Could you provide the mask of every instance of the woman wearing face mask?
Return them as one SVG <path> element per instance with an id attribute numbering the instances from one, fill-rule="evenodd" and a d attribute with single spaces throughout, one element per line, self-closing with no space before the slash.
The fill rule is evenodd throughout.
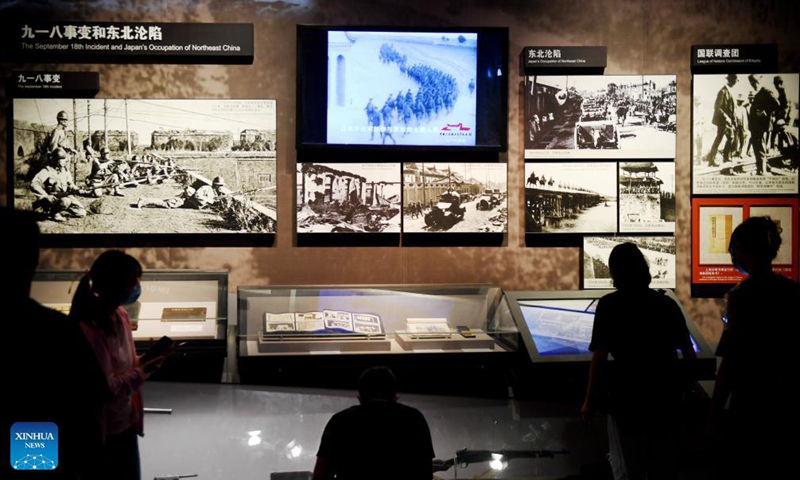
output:
<path id="1" fill-rule="evenodd" d="M 140 281 L 143 268 L 135 258 L 119 250 L 111 250 L 103 253 L 96 259 L 90 270 L 81 280 L 72 300 L 70 315 L 79 321 L 85 335 L 92 346 L 101 369 L 105 375 L 111 394 L 111 399 L 104 404 L 99 414 L 104 436 L 104 442 L 102 458 L 104 478 L 140 480 L 140 466 L 137 435 L 143 435 L 143 407 L 141 395 L 141 387 L 146 378 L 160 366 L 166 354 L 142 364 L 136 354 L 132 333 L 131 321 L 127 313 L 121 306 L 135 302 L 141 293 Z"/>
<path id="2" fill-rule="evenodd" d="M 746 277 L 728 292 L 726 299 L 725 323 L 716 353 L 722 359 L 718 368 L 712 400 L 710 424 L 713 433 L 718 435 L 722 451 L 721 478 L 783 478 L 788 470 L 796 467 L 796 442 L 771 441 L 788 432 L 796 432 L 800 425 L 796 411 L 796 392 L 793 379 L 797 379 L 797 340 L 800 336 L 800 323 L 797 318 L 800 284 L 773 271 L 772 263 L 781 247 L 780 227 L 768 217 L 749 217 L 734 230 L 728 244 L 733 266 Z M 724 405 L 731 399 L 727 413 Z"/>

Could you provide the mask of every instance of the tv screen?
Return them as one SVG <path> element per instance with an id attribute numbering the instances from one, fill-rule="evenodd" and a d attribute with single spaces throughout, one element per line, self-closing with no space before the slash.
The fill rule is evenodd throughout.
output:
<path id="1" fill-rule="evenodd" d="M 504 152 L 507 146 L 507 99 L 508 29 L 502 28 L 414 29 L 317 26 L 298 27 L 298 94 L 297 148 L 316 147 L 383 149 L 468 149 Z"/>

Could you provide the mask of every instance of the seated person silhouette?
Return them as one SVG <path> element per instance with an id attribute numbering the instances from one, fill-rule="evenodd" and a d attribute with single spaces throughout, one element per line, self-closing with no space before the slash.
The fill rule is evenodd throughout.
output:
<path id="1" fill-rule="evenodd" d="M 363 480 L 379 478 L 383 480 L 430 480 L 432 476 L 432 461 L 434 454 L 429 427 L 422 413 L 414 408 L 398 403 L 396 380 L 392 371 L 385 367 L 373 367 L 366 370 L 361 376 L 358 383 L 358 397 L 360 404 L 336 413 L 329 421 L 323 433 L 312 480 Z"/>

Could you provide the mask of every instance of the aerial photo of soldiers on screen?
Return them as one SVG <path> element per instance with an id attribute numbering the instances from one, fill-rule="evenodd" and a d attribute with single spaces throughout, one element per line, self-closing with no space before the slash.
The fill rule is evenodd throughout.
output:
<path id="1" fill-rule="evenodd" d="M 477 53 L 477 34 L 471 33 L 333 31 L 328 33 L 329 82 L 327 128 L 327 142 L 333 144 L 402 145 L 475 145 Z"/>
<path id="2" fill-rule="evenodd" d="M 676 77 L 672 75 L 621 75 L 617 76 L 526 76 L 525 89 L 525 158 L 561 156 L 592 158 L 674 158 L 676 137 Z M 559 153 L 554 151 L 573 151 L 569 154 Z"/>
<path id="3" fill-rule="evenodd" d="M 122 233 L 193 233 L 274 232 L 276 227 L 275 154 L 275 115 L 274 100 L 129 100 L 16 99 L 14 103 L 14 208 L 37 212 L 42 233 L 80 233 L 99 234 Z"/>
<path id="4" fill-rule="evenodd" d="M 507 228 L 507 170 L 505 164 L 474 163 L 404 163 L 403 168 L 403 197 L 404 207 L 403 232 L 447 232 L 458 233 L 505 232 Z"/>

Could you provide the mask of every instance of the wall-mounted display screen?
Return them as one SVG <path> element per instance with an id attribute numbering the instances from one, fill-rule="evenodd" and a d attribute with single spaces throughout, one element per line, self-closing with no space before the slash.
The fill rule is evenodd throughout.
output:
<path id="1" fill-rule="evenodd" d="M 507 144 L 507 96 L 508 32 L 507 28 L 410 29 L 390 27 L 312 26 L 300 25 L 297 31 L 298 63 L 298 86 L 297 147 L 338 147 L 442 149 L 462 149 L 505 151 Z"/>

